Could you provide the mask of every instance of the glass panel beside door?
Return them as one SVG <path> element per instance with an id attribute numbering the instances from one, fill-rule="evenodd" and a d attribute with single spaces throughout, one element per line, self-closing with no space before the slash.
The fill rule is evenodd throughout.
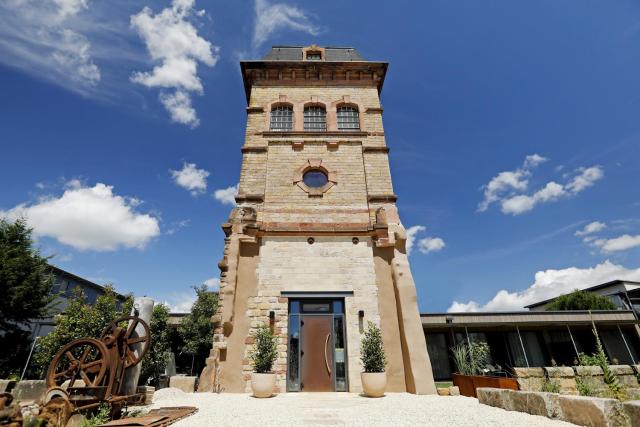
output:
<path id="1" fill-rule="evenodd" d="M 287 391 L 348 391 L 347 372 L 346 335 L 344 317 L 344 301 L 340 299 L 330 299 L 311 298 L 297 300 L 291 299 L 289 303 Z"/>

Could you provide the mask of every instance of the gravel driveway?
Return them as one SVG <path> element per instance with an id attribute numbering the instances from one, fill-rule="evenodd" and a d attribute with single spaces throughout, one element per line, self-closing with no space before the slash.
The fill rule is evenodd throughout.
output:
<path id="1" fill-rule="evenodd" d="M 436 426 L 451 427 L 474 426 L 531 426 L 574 426 L 571 424 L 517 412 L 508 411 L 479 404 L 476 399 L 464 397 L 419 396 L 405 393 L 389 393 L 384 398 L 372 399 L 351 393 L 284 393 L 268 399 L 256 399 L 247 394 L 223 394 L 203 393 L 187 394 L 175 389 L 170 388 L 159 390 L 155 394 L 152 408 L 164 406 L 195 406 L 200 409 L 197 413 L 176 423 L 174 427 L 199 426 L 203 427 L 220 426 L 339 426 L 387 427 L 394 426 Z"/>

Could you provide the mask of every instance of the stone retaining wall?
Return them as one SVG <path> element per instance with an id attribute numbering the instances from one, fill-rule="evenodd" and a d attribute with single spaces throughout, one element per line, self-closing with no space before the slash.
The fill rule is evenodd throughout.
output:
<path id="1" fill-rule="evenodd" d="M 640 426 L 640 401 L 629 401 L 623 403 L 615 399 L 602 398 L 527 391 L 516 391 L 503 389 L 479 388 L 477 392 L 479 403 L 512 411 L 517 411 L 565 421 L 584 426 L 605 427 L 619 427 Z"/>
<path id="2" fill-rule="evenodd" d="M 561 394 L 575 395 L 579 394 L 579 385 L 584 384 L 596 394 L 607 392 L 608 388 L 604 380 L 602 368 L 596 366 L 576 366 L 572 367 L 548 367 L 514 368 L 514 375 L 518 382 L 520 390 L 541 392 L 547 379 L 558 385 Z M 629 396 L 640 398 L 640 384 L 635 372 L 640 372 L 640 365 L 611 365 L 611 370 L 618 378 L 620 383 Z"/>

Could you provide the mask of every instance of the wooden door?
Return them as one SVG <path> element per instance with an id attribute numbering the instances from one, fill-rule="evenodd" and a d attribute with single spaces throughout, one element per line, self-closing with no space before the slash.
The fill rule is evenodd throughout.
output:
<path id="1" fill-rule="evenodd" d="M 303 317 L 301 330 L 302 334 L 302 346 L 301 369 L 302 391 L 328 392 L 334 390 L 333 371 L 333 347 L 332 316 L 322 315 L 305 315 Z"/>

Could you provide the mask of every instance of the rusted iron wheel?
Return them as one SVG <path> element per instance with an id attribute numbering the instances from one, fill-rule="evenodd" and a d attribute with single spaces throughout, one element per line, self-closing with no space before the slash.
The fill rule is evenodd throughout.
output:
<path id="1" fill-rule="evenodd" d="M 125 346 L 124 351 L 124 364 L 125 368 L 137 365 L 147 353 L 150 343 L 150 329 L 146 322 L 135 316 L 124 316 L 114 321 L 104 330 L 102 335 L 103 339 L 109 335 L 115 334 L 116 330 L 121 323 L 128 322 L 127 328 L 123 337 Z M 138 329 L 140 325 L 143 329 L 142 334 Z M 141 347 L 137 348 L 138 344 Z"/>
<path id="2" fill-rule="evenodd" d="M 54 357 L 48 369 L 46 378 L 48 388 L 62 385 L 66 380 L 70 380 L 69 387 L 73 387 L 74 382 L 78 380 L 82 380 L 86 386 L 100 386 L 108 367 L 108 351 L 104 343 L 98 340 L 90 338 L 83 338 L 73 341 L 67 344 L 59 350 Z"/>

